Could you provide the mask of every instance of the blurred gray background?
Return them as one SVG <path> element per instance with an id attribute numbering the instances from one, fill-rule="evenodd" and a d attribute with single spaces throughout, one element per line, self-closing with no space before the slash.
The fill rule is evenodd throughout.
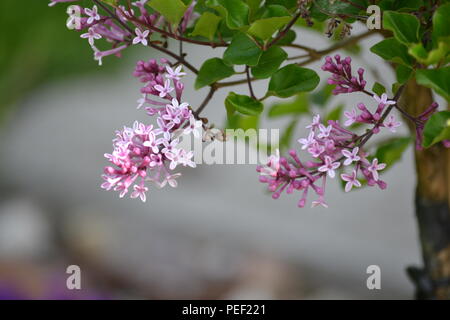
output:
<path id="1" fill-rule="evenodd" d="M 134 120 L 150 121 L 143 110 L 136 110 L 136 100 L 140 98 L 139 83 L 131 74 L 136 60 L 163 56 L 147 48 L 133 48 L 126 53 L 117 70 L 105 72 L 93 60 L 88 62 L 95 71 L 86 75 L 68 76 L 40 85 L 19 99 L 14 110 L 1 129 L 0 155 L 0 289 L 3 282 L 6 294 L 35 298 L 72 297 L 64 291 L 66 266 L 73 264 L 81 266 L 85 285 L 78 295 L 96 298 L 254 298 L 347 299 L 413 298 L 413 288 L 405 273 L 405 266 L 420 263 L 420 252 L 413 208 L 413 195 L 415 184 L 412 149 L 408 149 L 401 162 L 383 175 L 389 189 L 367 188 L 344 194 L 336 181 L 329 183 L 326 196 L 330 208 L 297 208 L 298 195 L 283 196 L 273 201 L 259 181 L 254 165 L 201 165 L 195 169 L 184 170 L 177 189 L 151 189 L 146 204 L 134 199 L 119 199 L 117 193 L 100 190 L 102 168 L 107 163 L 102 154 L 110 151 L 114 130 L 132 124 Z M 367 75 L 369 85 L 381 73 L 383 83 L 390 84 L 394 78 L 392 71 L 379 58 L 367 51 L 380 37 L 374 36 L 364 42 L 362 55 L 354 63 L 374 70 Z M 220 127 L 225 123 L 224 99 L 229 89 L 221 89 L 203 114 Z M 189 60 L 197 66 L 211 56 L 222 56 L 222 49 L 211 50 L 185 45 Z M 188 72 L 184 97 L 194 107 L 201 102 L 207 90 L 194 91 L 193 86 L 194 76 Z M 368 290 L 366 268 L 373 263 L 381 268 L 381 290 Z M 297 41 L 315 48 L 326 48 L 327 41 L 303 30 Z M 355 94 L 334 97 L 329 106 L 344 102 L 347 110 L 368 99 Z M 263 121 L 262 128 L 277 128 L 287 125 L 285 120 Z M 267 81 L 259 81 L 255 86 L 258 96 L 265 92 Z M 305 134 L 304 127 L 309 120 L 306 116 L 295 135 L 297 139 Z M 247 93 L 247 86 L 229 88 L 236 92 Z M 115 57 L 104 58 L 104 66 L 114 62 Z M 319 71 L 320 62 L 309 66 Z M 80 39 L 79 46 L 89 46 Z M 68 31 L 67 37 L 78 37 Z M 354 34 L 364 31 L 362 26 Z M 320 72 L 323 85 L 325 75 Z M 405 127 L 398 134 L 406 133 Z"/>

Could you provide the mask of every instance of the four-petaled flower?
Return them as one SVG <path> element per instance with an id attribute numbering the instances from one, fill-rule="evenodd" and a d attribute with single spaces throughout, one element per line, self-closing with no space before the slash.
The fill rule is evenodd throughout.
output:
<path id="1" fill-rule="evenodd" d="M 134 185 L 134 190 L 129 197 L 134 198 L 140 197 L 140 199 L 144 202 L 146 202 L 146 193 L 144 193 L 148 191 L 148 188 L 143 185 Z"/>
<path id="2" fill-rule="evenodd" d="M 182 67 L 181 65 L 173 69 L 169 66 L 166 66 L 166 77 L 170 79 L 177 80 L 181 80 L 179 79 L 187 73 L 181 72 Z"/>
<path id="3" fill-rule="evenodd" d="M 167 78 L 163 86 L 162 86 L 158 84 L 154 86 L 154 89 L 158 91 L 159 93 L 159 97 L 163 98 L 167 95 L 174 90 L 174 88 L 170 86 L 170 80 L 168 79 Z"/>
<path id="4" fill-rule="evenodd" d="M 357 187 L 361 187 L 361 183 L 357 180 L 357 174 L 356 170 L 353 170 L 351 174 L 341 174 L 342 181 L 343 180 L 347 182 L 345 186 L 345 192 L 349 192 L 352 188 L 353 186 Z"/>
<path id="5" fill-rule="evenodd" d="M 345 110 L 344 115 L 347 119 L 344 124 L 345 126 L 349 126 L 353 124 L 353 123 L 357 121 L 357 114 L 355 109 L 353 109 L 349 112 L 350 111 L 346 111 Z"/>
<path id="6" fill-rule="evenodd" d="M 101 19 L 99 13 L 98 15 L 98 10 L 96 5 L 94 5 L 92 9 L 86 8 L 85 7 L 84 11 L 89 18 L 87 20 L 87 24 L 91 24 L 95 21 L 97 21 Z"/>
<path id="7" fill-rule="evenodd" d="M 396 102 L 392 100 L 388 100 L 387 101 L 388 97 L 386 93 L 383 93 L 380 98 L 378 95 L 374 94 L 373 98 L 376 100 L 379 105 L 387 106 L 388 105 L 395 105 L 396 103 Z"/>
<path id="8" fill-rule="evenodd" d="M 346 166 L 350 165 L 352 162 L 356 162 L 360 160 L 360 156 L 358 156 L 359 148 L 360 147 L 355 147 L 351 152 L 345 149 L 342 150 L 342 153 L 346 158 L 343 164 Z"/>
<path id="9" fill-rule="evenodd" d="M 189 120 L 189 125 L 184 129 L 183 133 L 187 135 L 191 133 L 191 131 L 195 138 L 199 138 L 201 135 L 202 121 L 200 120 L 196 120 L 194 116 L 191 116 Z"/>
<path id="10" fill-rule="evenodd" d="M 390 130 L 391 132 L 395 133 L 397 127 L 401 126 L 401 123 L 395 120 L 395 117 L 392 115 L 390 115 L 387 120 L 384 124 L 384 126 Z"/>
<path id="11" fill-rule="evenodd" d="M 325 147 L 316 142 L 315 141 L 309 149 L 308 147 L 308 152 L 315 158 L 319 157 L 319 155 L 323 153 L 325 151 Z"/>
<path id="12" fill-rule="evenodd" d="M 314 133 L 315 132 L 311 131 L 308 136 L 307 138 L 302 138 L 297 141 L 301 144 L 302 144 L 302 148 L 300 149 L 304 150 L 308 148 L 315 142 L 316 142 L 314 138 Z"/>
<path id="13" fill-rule="evenodd" d="M 312 201 L 311 206 L 313 208 L 319 206 L 319 205 L 324 207 L 327 208 L 328 208 L 328 206 L 326 202 L 325 202 L 323 197 L 320 197 L 318 200 Z"/>
<path id="14" fill-rule="evenodd" d="M 178 184 L 177 183 L 176 179 L 181 176 L 181 173 L 174 173 L 176 174 L 166 176 L 166 178 L 161 182 L 160 187 L 162 188 L 168 183 L 171 187 L 176 188 Z"/>
<path id="15" fill-rule="evenodd" d="M 142 45 L 147 46 L 148 43 L 147 38 L 150 32 L 149 30 L 142 31 L 138 28 L 136 28 L 135 31 L 136 37 L 134 38 L 133 39 L 132 43 L 135 44 L 142 43 Z"/>
<path id="16" fill-rule="evenodd" d="M 101 35 L 95 32 L 94 28 L 90 27 L 92 28 L 89 28 L 87 33 L 82 34 L 80 37 L 83 38 L 87 38 L 90 45 L 93 46 L 94 44 L 94 40 L 97 40 L 102 38 Z"/>
<path id="17" fill-rule="evenodd" d="M 327 156 L 325 156 L 324 163 L 325 164 L 317 169 L 321 172 L 326 172 L 330 178 L 334 178 L 335 176 L 335 172 L 334 170 L 338 168 L 340 166 L 340 162 L 333 162 L 333 160 L 331 157 Z"/>
<path id="18" fill-rule="evenodd" d="M 312 123 L 305 127 L 308 129 L 311 129 L 312 130 L 317 127 L 319 126 L 320 122 L 320 115 L 318 114 L 314 116 L 313 119 Z"/>
<path id="19" fill-rule="evenodd" d="M 332 126 L 330 125 L 326 127 L 322 124 L 319 124 L 319 131 L 318 138 L 325 138 L 329 136 L 331 132 L 332 128 Z"/>
<path id="20" fill-rule="evenodd" d="M 378 159 L 376 158 L 374 158 L 370 166 L 367 168 L 372 175 L 373 179 L 376 181 L 378 181 L 379 177 L 378 170 L 382 170 L 387 166 L 384 163 L 378 164 Z"/>

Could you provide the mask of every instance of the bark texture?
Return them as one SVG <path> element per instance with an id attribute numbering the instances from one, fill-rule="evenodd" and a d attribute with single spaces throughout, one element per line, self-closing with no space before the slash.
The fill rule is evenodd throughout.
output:
<path id="1" fill-rule="evenodd" d="M 415 152 L 417 180 L 415 203 L 424 267 L 420 268 L 410 267 L 407 272 L 416 285 L 416 297 L 420 299 L 450 299 L 450 149 L 446 149 L 440 143 L 430 148 Z M 431 90 L 419 85 L 413 79 L 408 82 L 400 104 L 411 114 L 416 115 L 420 113 L 433 102 Z"/>

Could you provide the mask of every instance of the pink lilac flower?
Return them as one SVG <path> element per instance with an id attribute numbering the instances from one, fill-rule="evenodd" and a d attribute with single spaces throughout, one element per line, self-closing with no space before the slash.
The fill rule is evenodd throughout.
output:
<path id="1" fill-rule="evenodd" d="M 334 178 L 335 176 L 335 170 L 340 167 L 340 162 L 333 162 L 333 160 L 331 157 L 327 156 L 325 156 L 325 164 L 317 169 L 321 172 L 326 172 L 330 178 Z"/>
<path id="2" fill-rule="evenodd" d="M 314 134 L 313 130 L 308 136 L 307 138 L 302 138 L 297 141 L 302 145 L 302 148 L 300 149 L 304 150 L 308 148 L 314 143 L 315 143 Z"/>
<path id="3" fill-rule="evenodd" d="M 332 76 L 328 80 L 328 84 L 332 85 L 336 85 L 335 89 L 333 90 L 333 94 L 337 95 L 343 93 L 349 93 L 359 91 L 363 91 L 367 82 L 364 79 L 364 69 L 360 68 L 357 71 L 358 77 L 352 75 L 351 58 L 347 57 L 343 59 L 341 59 L 340 55 L 335 55 L 334 59 L 328 56 L 325 59 L 325 63 L 322 67 L 322 70 L 332 73 Z"/>
<path id="4" fill-rule="evenodd" d="M 325 138 L 329 136 L 331 132 L 332 128 L 332 126 L 330 125 L 326 127 L 324 125 L 320 124 L 319 125 L 319 131 L 318 138 Z"/>
<path id="5" fill-rule="evenodd" d="M 349 126 L 356 122 L 357 120 L 357 114 L 355 109 L 352 109 L 350 112 L 346 111 L 345 110 L 344 115 L 347 119 L 344 124 L 345 126 Z"/>
<path id="6" fill-rule="evenodd" d="M 90 45 L 93 46 L 94 44 L 94 40 L 97 40 L 102 38 L 101 35 L 95 32 L 94 28 L 90 27 L 92 28 L 89 28 L 87 33 L 82 34 L 80 37 L 83 38 L 87 38 Z"/>
<path id="7" fill-rule="evenodd" d="M 343 164 L 346 166 L 358 161 L 361 159 L 358 155 L 359 149 L 359 147 L 355 147 L 351 152 L 345 149 L 342 150 L 342 153 L 345 158 L 346 156 L 346 158 Z"/>
<path id="8" fill-rule="evenodd" d="M 373 97 L 379 105 L 387 106 L 388 105 L 395 105 L 396 103 L 396 102 L 392 100 L 388 100 L 388 97 L 386 93 L 383 93 L 380 98 L 378 95 L 374 94 Z"/>
<path id="9" fill-rule="evenodd" d="M 178 184 L 176 180 L 177 178 L 181 176 L 180 172 L 175 174 L 167 176 L 161 183 L 160 186 L 161 188 L 165 186 L 167 184 L 172 187 L 175 188 L 176 188 Z"/>
<path id="10" fill-rule="evenodd" d="M 308 129 L 311 129 L 312 130 L 318 127 L 320 123 L 320 115 L 318 114 L 314 116 L 313 119 L 312 123 L 305 127 Z"/>
<path id="11" fill-rule="evenodd" d="M 319 197 L 319 199 L 312 202 L 312 206 L 310 207 L 314 207 L 312 208 L 319 206 L 321 206 L 325 208 L 328 208 L 328 204 L 324 201 L 324 197 L 320 196 L 322 197 Z"/>
<path id="12" fill-rule="evenodd" d="M 393 115 L 389 115 L 389 116 L 386 122 L 384 122 L 384 126 L 390 130 L 391 132 L 395 133 L 397 127 L 401 126 L 401 123 L 395 120 L 395 117 Z"/>
<path id="13" fill-rule="evenodd" d="M 98 15 L 98 10 L 96 5 L 94 5 L 92 9 L 86 8 L 84 10 L 85 14 L 89 17 L 87 20 L 87 24 L 91 24 L 95 22 L 93 21 L 98 21 L 101 19 L 99 13 Z"/>
<path id="14" fill-rule="evenodd" d="M 181 72 L 182 67 L 181 65 L 173 69 L 169 66 L 166 66 L 166 70 L 167 72 L 166 77 L 170 79 L 176 80 L 180 80 L 181 77 L 187 74 L 183 72 Z"/>
<path id="15" fill-rule="evenodd" d="M 326 149 L 325 146 L 324 146 L 320 144 L 316 141 L 315 140 L 311 147 L 308 148 L 308 152 L 315 158 L 319 157 Z"/>
<path id="16" fill-rule="evenodd" d="M 169 79 L 168 79 L 164 82 L 164 86 L 158 84 L 154 86 L 154 90 L 155 88 L 158 92 L 159 90 L 159 97 L 163 98 L 170 94 L 174 89 L 175 88 L 171 87 L 171 84 Z"/>
<path id="17" fill-rule="evenodd" d="M 361 187 L 361 183 L 357 180 L 357 174 L 356 170 L 353 170 L 351 174 L 341 174 L 341 176 L 342 180 L 347 182 L 345 186 L 345 192 L 349 192 L 352 188 L 353 186 L 357 187 Z"/>
<path id="18" fill-rule="evenodd" d="M 378 159 L 376 158 L 374 158 L 372 162 L 368 168 L 367 169 L 372 175 L 373 179 L 376 181 L 380 180 L 379 179 L 379 175 L 378 172 L 379 170 L 383 170 L 386 166 L 384 163 L 378 164 Z"/>
<path id="19" fill-rule="evenodd" d="M 200 138 L 201 136 L 201 129 L 203 125 L 202 121 L 198 120 L 196 120 L 192 115 L 189 120 L 189 125 L 184 129 L 183 133 L 187 135 L 191 133 L 193 134 L 195 138 Z"/>
<path id="20" fill-rule="evenodd" d="M 134 190 L 130 196 L 131 198 L 135 198 L 140 197 L 141 201 L 146 202 L 146 193 L 148 190 L 149 189 L 142 184 L 138 185 L 134 185 Z"/>
<path id="21" fill-rule="evenodd" d="M 142 45 L 147 46 L 148 43 L 147 38 L 150 32 L 149 30 L 142 31 L 138 28 L 136 28 L 135 31 L 136 37 L 134 37 L 132 43 L 135 44 L 142 43 Z"/>

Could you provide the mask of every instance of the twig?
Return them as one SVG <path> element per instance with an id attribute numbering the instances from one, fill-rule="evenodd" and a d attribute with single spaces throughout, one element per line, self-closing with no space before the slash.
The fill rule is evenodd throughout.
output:
<path id="1" fill-rule="evenodd" d="M 251 97 L 254 99 L 256 99 L 252 86 L 252 82 L 250 76 L 249 67 L 247 64 L 245 70 L 249 89 Z"/>
<path id="2" fill-rule="evenodd" d="M 212 98 L 214 94 L 217 89 L 214 85 L 212 85 L 208 94 L 205 98 L 204 100 L 198 108 L 198 109 L 193 112 L 193 115 L 197 118 L 198 118 L 200 114 L 207 105 Z"/>

